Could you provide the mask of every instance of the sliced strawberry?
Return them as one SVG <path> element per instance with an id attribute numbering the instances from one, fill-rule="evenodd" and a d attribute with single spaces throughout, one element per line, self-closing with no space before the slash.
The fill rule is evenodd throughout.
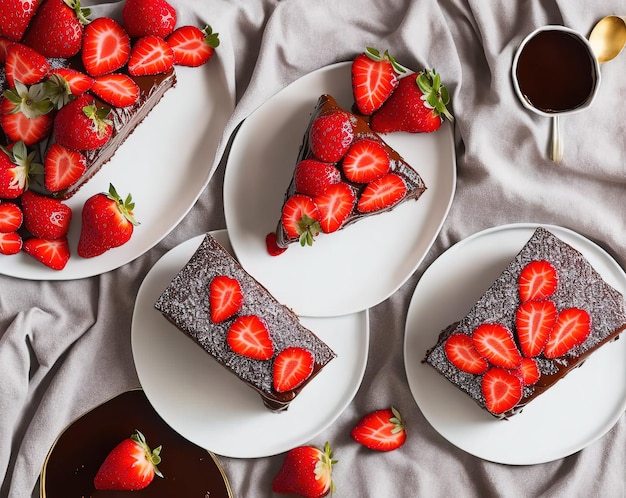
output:
<path id="1" fill-rule="evenodd" d="M 0 233 L 8 233 L 17 231 L 23 223 L 23 215 L 22 211 L 18 205 L 12 202 L 0 202 Z"/>
<path id="2" fill-rule="evenodd" d="M 0 36 L 0 63 L 4 64 L 6 62 L 6 58 L 8 53 L 8 49 L 10 45 L 14 43 L 14 41 L 6 37 L 2 36 Z"/>
<path id="3" fill-rule="evenodd" d="M 30 233 L 36 237 L 49 240 L 58 239 L 65 236 L 68 232 L 72 216 L 72 212 L 71 208 L 60 200 L 44 196 L 36 193 L 31 190 L 26 190 L 21 197 L 21 202 L 24 218 L 24 226 Z"/>
<path id="4" fill-rule="evenodd" d="M 99 76 L 116 71 L 122 67 L 128 62 L 131 51 L 130 38 L 120 23 L 110 18 L 100 17 L 88 24 L 84 30 L 81 58 L 88 74 L 92 76 Z"/>
<path id="5" fill-rule="evenodd" d="M 47 59 L 36 51 L 31 48 L 19 43 L 13 43 L 8 47 L 5 65 L 6 78 L 9 87 L 15 87 L 15 82 L 18 81 L 25 85 L 31 85 L 42 81 L 48 73 L 50 69 L 50 65 Z"/>
<path id="6" fill-rule="evenodd" d="M 558 312 L 554 303 L 548 300 L 540 301 L 526 301 L 519 306 L 516 312 L 516 329 L 521 351 L 524 356 L 529 357 L 535 357 L 541 353 L 548 339 L 550 333 L 557 319 Z"/>
<path id="7" fill-rule="evenodd" d="M 57 74 L 65 80 L 69 86 L 70 92 L 73 96 L 78 96 L 90 90 L 94 81 L 92 77 L 78 70 L 70 68 L 55 68 L 50 71 L 50 75 Z"/>
<path id="8" fill-rule="evenodd" d="M 352 119 L 349 113 L 342 111 L 336 111 L 331 113 L 318 116 L 312 123 L 309 135 L 309 144 L 312 152 L 319 160 L 330 163 L 338 162 L 345 154 L 352 143 L 354 139 L 354 129 Z"/>
<path id="9" fill-rule="evenodd" d="M 187 25 L 178 28 L 166 38 L 166 41 L 173 51 L 175 64 L 184 66 L 197 67 L 204 64 L 210 60 L 220 43 L 218 33 L 213 33 L 211 26 L 208 25 L 202 30 L 194 26 Z"/>
<path id="10" fill-rule="evenodd" d="M 121 73 L 113 73 L 96 77 L 91 88 L 92 92 L 106 102 L 115 107 L 126 107 L 136 103 L 140 93 L 140 88 L 129 76 Z"/>
<path id="11" fill-rule="evenodd" d="M 14 199 L 18 197 L 28 188 L 29 180 L 32 174 L 38 173 L 41 165 L 32 161 L 36 152 L 29 152 L 24 142 L 18 141 L 9 149 L 4 147 L 0 147 L 0 198 L 9 199 Z"/>
<path id="12" fill-rule="evenodd" d="M 591 320 L 589 314 L 584 310 L 576 308 L 569 308 L 561 311 L 549 337 L 544 349 L 544 355 L 548 358 L 557 358 L 564 355 L 573 348 L 583 343 L 590 333 L 591 327 Z"/>
<path id="13" fill-rule="evenodd" d="M 328 187 L 341 181 L 341 173 L 334 163 L 328 163 L 312 159 L 305 159 L 297 163 L 294 174 L 294 183 L 297 192 L 313 197 L 324 193 Z"/>
<path id="14" fill-rule="evenodd" d="M 146 36 L 137 40 L 133 46 L 128 64 L 128 72 L 133 76 L 152 75 L 164 73 L 171 69 L 174 63 L 174 55 L 172 50 L 168 44 L 161 38 L 157 36 Z"/>
<path id="15" fill-rule="evenodd" d="M 340 229 L 348 217 L 352 213 L 356 200 L 356 196 L 354 190 L 347 184 L 342 182 L 329 186 L 325 193 L 317 196 L 313 199 L 318 208 L 320 215 L 319 223 L 324 233 L 331 233 Z"/>
<path id="16" fill-rule="evenodd" d="M 502 368 L 493 367 L 484 374 L 481 385 L 486 407 L 491 413 L 499 415 L 515 407 L 522 397 L 522 382 L 519 376 L 513 374 Z"/>
<path id="17" fill-rule="evenodd" d="M 83 175 L 86 170 L 86 157 L 79 151 L 69 149 L 55 142 L 47 151 L 44 162 L 44 179 L 46 188 L 51 192 L 57 192 L 71 186 Z"/>
<path id="18" fill-rule="evenodd" d="M 312 245 L 315 236 L 321 231 L 321 227 L 319 223 L 320 215 L 318 208 L 311 197 L 300 194 L 295 194 L 286 201 L 282 209 L 281 220 L 282 225 L 286 232 L 288 237 L 293 238 L 297 238 L 302 246 L 307 245 Z"/>
<path id="19" fill-rule="evenodd" d="M 0 101 L 0 123 L 5 134 L 13 142 L 21 141 L 26 145 L 34 145 L 47 137 L 51 130 L 54 117 L 50 100 L 38 100 L 38 97 L 31 97 L 31 90 L 18 83 L 16 88 L 6 91 Z"/>
<path id="20" fill-rule="evenodd" d="M 297 347 L 288 347 L 279 353 L 274 360 L 273 373 L 273 384 L 274 390 L 280 393 L 293 390 L 302 384 L 312 374 L 314 365 L 314 358 L 311 352 L 303 348 Z"/>
<path id="21" fill-rule="evenodd" d="M 21 236 L 16 232 L 0 232 L 0 254 L 11 255 L 19 253 L 23 246 L 23 241 Z"/>
<path id="22" fill-rule="evenodd" d="M 534 385 L 539 379 L 541 375 L 536 360 L 532 358 L 523 357 L 520 366 L 515 372 L 519 374 L 524 385 Z"/>
<path id="23" fill-rule="evenodd" d="M 521 356 L 515 344 L 513 335 L 507 328 L 500 324 L 493 324 L 489 323 L 479 325 L 474 331 L 472 335 L 472 339 L 474 346 L 480 355 L 489 361 L 492 365 L 510 369 L 514 369 L 519 367 L 521 360 Z"/>
<path id="24" fill-rule="evenodd" d="M 270 256 L 277 256 L 281 254 L 287 250 L 287 248 L 278 246 L 277 241 L 277 237 L 276 232 L 271 232 L 266 235 L 266 247 L 267 251 Z"/>
<path id="25" fill-rule="evenodd" d="M 359 183 L 369 183 L 381 177 L 389 172 L 391 165 L 389 155 L 381 143 L 371 139 L 362 139 L 353 143 L 343 159 L 343 172 L 348 180 Z"/>
<path id="26" fill-rule="evenodd" d="M 399 83 L 398 74 L 405 72 L 404 68 L 397 64 L 394 58 L 386 51 L 382 55 L 375 49 L 367 47 L 366 51 L 355 58 L 351 66 L 351 79 L 353 95 L 357 109 L 364 115 L 369 115 L 381 107 L 397 87 Z"/>
<path id="27" fill-rule="evenodd" d="M 239 283 L 236 279 L 222 275 L 218 275 L 211 280 L 209 291 L 209 301 L 212 322 L 219 323 L 229 318 L 239 311 L 243 303 L 243 294 Z"/>
<path id="28" fill-rule="evenodd" d="M 236 353 L 253 359 L 262 360 L 268 360 L 273 356 L 274 352 L 273 344 L 265 323 L 257 315 L 247 315 L 243 316 L 239 316 L 234 320 L 229 329 L 227 335 L 227 342 L 232 350 Z"/>
<path id="29" fill-rule="evenodd" d="M 393 407 L 391 408 L 377 410 L 364 416 L 350 432 L 351 435 L 354 440 L 370 449 L 380 451 L 389 451 L 394 450 L 402 446 L 406 440 L 406 431 L 400 413 Z"/>
<path id="30" fill-rule="evenodd" d="M 389 173 L 366 185 L 357 204 L 357 209 L 361 212 L 372 212 L 382 210 L 393 206 L 399 202 L 405 197 L 407 190 L 404 180 L 399 176 L 393 173 Z"/>
<path id="31" fill-rule="evenodd" d="M 530 300 L 543 299 L 549 298 L 556 290 L 558 283 L 558 277 L 555 268 L 547 261 L 543 260 L 539 261 L 536 260 L 531 262 L 522 269 L 518 280 L 520 300 L 523 302 Z"/>
<path id="32" fill-rule="evenodd" d="M 69 245 L 66 237 L 54 240 L 49 240 L 38 238 L 31 238 L 24 241 L 23 249 L 28 254 L 47 266 L 55 270 L 62 270 L 66 265 L 70 257 Z"/>
<path id="33" fill-rule="evenodd" d="M 449 361 L 459 369 L 465 372 L 478 375 L 485 373 L 489 367 L 487 360 L 481 356 L 475 348 L 471 337 L 462 333 L 454 333 L 446 341 L 444 345 L 444 350 Z"/>

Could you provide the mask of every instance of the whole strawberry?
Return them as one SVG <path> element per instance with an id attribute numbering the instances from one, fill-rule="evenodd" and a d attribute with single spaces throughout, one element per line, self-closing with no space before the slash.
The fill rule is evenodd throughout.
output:
<path id="1" fill-rule="evenodd" d="M 0 3 L 0 35 L 14 41 L 20 41 L 39 6 L 40 2 L 39 0 L 26 1 L 22 0 L 2 0 Z"/>
<path id="2" fill-rule="evenodd" d="M 334 484 L 332 480 L 332 466 L 338 462 L 333 457 L 330 445 L 326 443 L 323 450 L 313 446 L 301 446 L 293 449 L 288 452 L 281 468 L 272 483 L 272 489 L 275 493 L 286 494 L 297 494 L 306 498 L 313 498 L 326 496 L 332 489 L 334 492 Z"/>
<path id="3" fill-rule="evenodd" d="M 82 224 L 77 251 L 79 255 L 84 258 L 94 257 L 102 254 L 108 250 L 123 245 L 131 238 L 134 228 L 138 224 L 134 218 L 133 211 L 135 205 L 130 194 L 123 200 L 119 195 L 113 185 L 109 185 L 109 192 L 96 194 L 88 199 L 83 206 L 82 217 Z"/>
<path id="4" fill-rule="evenodd" d="M 76 150 L 91 150 L 99 148 L 110 139 L 113 127 L 112 122 L 106 118 L 109 110 L 105 108 L 99 108 L 96 104 L 94 97 L 88 94 L 84 94 L 63 107 L 56 115 L 54 121 L 54 137 L 56 142 L 69 149 Z"/>
<path id="5" fill-rule="evenodd" d="M 157 466 L 161 461 L 160 454 L 162 447 L 160 446 L 151 451 L 142 432 L 136 431 L 136 433 L 120 442 L 108 455 L 99 469 L 94 479 L 94 485 L 97 490 L 138 490 L 146 488 L 153 480 L 155 475 L 163 477 Z"/>
<path id="6" fill-rule="evenodd" d="M 127 0 L 122 11 L 122 17 L 124 25 L 129 35 L 136 38 L 149 35 L 155 35 L 164 38 L 173 32 L 176 25 L 177 17 L 175 9 L 165 0 Z"/>
<path id="7" fill-rule="evenodd" d="M 372 114 L 370 125 L 373 130 L 380 133 L 388 133 L 398 131 L 403 131 L 412 133 L 425 132 L 433 132 L 440 128 L 444 116 L 452 122 L 453 118 L 446 107 L 450 100 L 448 90 L 441 84 L 440 75 L 433 70 L 423 71 L 416 75 L 409 75 L 401 79 L 397 88 L 380 108 Z"/>
<path id="8" fill-rule="evenodd" d="M 24 38 L 24 43 L 47 57 L 72 57 L 79 52 L 82 42 L 83 28 L 89 21 L 90 9 L 81 8 L 80 0 L 44 0 L 41 6 L 33 18 Z"/>

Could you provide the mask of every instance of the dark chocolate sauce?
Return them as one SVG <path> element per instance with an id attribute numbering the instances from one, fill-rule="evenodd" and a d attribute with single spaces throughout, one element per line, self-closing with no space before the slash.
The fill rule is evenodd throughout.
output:
<path id="1" fill-rule="evenodd" d="M 585 104 L 593 92 L 596 78 L 595 67 L 589 51 L 582 41 L 571 33 L 555 30 L 539 32 L 524 46 L 519 56 L 516 74 L 521 92 L 526 100 L 536 108 L 548 113 L 555 113 L 575 109 Z"/>

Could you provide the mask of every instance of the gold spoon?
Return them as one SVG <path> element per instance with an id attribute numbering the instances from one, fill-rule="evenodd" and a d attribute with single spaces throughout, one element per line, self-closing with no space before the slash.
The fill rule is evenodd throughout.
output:
<path id="1" fill-rule="evenodd" d="M 626 44 L 626 20 L 624 16 L 610 15 L 601 19 L 595 26 L 591 32 L 589 38 L 589 42 L 597 59 L 600 64 L 607 62 L 618 56 Z"/>

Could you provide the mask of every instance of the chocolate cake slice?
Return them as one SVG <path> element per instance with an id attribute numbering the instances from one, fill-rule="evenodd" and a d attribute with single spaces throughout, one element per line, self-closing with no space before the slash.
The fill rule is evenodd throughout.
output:
<path id="1" fill-rule="evenodd" d="M 400 204 L 412 199 L 417 200 L 427 188 L 423 179 L 406 161 L 375 132 L 371 129 L 363 117 L 341 108 L 332 95 L 324 94 L 319 99 L 313 111 L 299 151 L 293 176 L 286 192 L 276 233 L 276 243 L 279 248 L 285 248 L 298 240 L 303 245 L 311 243 L 314 236 L 320 232 L 332 233 L 364 218 L 392 210 Z M 319 180 L 331 184 L 326 190 L 315 187 L 311 189 L 302 187 L 298 180 L 300 164 L 306 160 L 312 160 L 337 170 L 333 178 Z M 293 213 L 292 202 L 294 196 L 299 199 L 314 202 L 316 215 L 304 212 L 312 218 L 311 223 L 317 222 L 308 240 L 301 235 L 306 231 L 288 226 L 293 219 L 287 212 Z M 324 119 L 338 115 L 344 116 L 345 122 L 342 131 L 340 156 L 320 150 L 320 135 L 324 136 L 323 140 L 334 141 L 333 131 L 317 125 Z M 371 167 L 366 163 L 378 155 L 386 156 L 387 168 L 381 170 L 379 166 Z M 372 149 L 383 150 L 372 153 Z M 354 159 L 349 166 L 350 156 Z"/>
<path id="2" fill-rule="evenodd" d="M 544 393 L 606 343 L 616 339 L 626 327 L 625 297 L 606 282 L 581 253 L 544 228 L 539 227 L 513 260 L 465 316 L 442 331 L 435 346 L 426 352 L 425 361 L 457 387 L 471 397 L 479 406 L 498 418 L 507 418 L 518 413 L 538 396 Z"/>
<path id="3" fill-rule="evenodd" d="M 297 316 L 289 309 L 280 303 L 261 285 L 242 268 L 237 262 L 210 234 L 206 234 L 201 244 L 192 257 L 171 282 L 156 301 L 155 306 L 164 316 L 223 366 L 260 394 L 265 405 L 274 412 L 287 409 L 289 405 L 315 376 L 336 356 L 329 346 L 301 324 Z M 285 371 L 287 376 L 300 370 L 299 354 L 311 359 L 308 372 L 293 388 L 284 384 Z M 252 348 L 260 343 L 271 344 L 269 353 L 260 358 L 258 354 L 241 350 L 241 323 L 254 324 L 243 328 L 244 343 Z M 237 282 L 240 292 L 239 305 L 231 308 L 227 317 L 222 312 L 221 302 L 238 302 L 230 285 Z M 215 282 L 228 281 L 228 289 L 220 295 Z M 287 369 L 278 366 L 284 357 L 294 362 Z M 255 333 L 259 327 L 266 330 L 260 334 Z M 233 342 L 233 330 L 238 338 Z"/>

